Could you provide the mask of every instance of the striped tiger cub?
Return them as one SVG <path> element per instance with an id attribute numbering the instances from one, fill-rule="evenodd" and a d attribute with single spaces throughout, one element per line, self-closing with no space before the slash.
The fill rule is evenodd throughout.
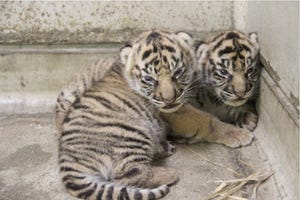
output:
<path id="1" fill-rule="evenodd" d="M 260 49 L 259 47 L 257 34 L 255 33 L 246 34 L 236 30 L 231 31 L 226 31 L 218 35 L 208 42 L 199 42 L 196 47 L 197 65 L 198 74 L 200 79 L 198 91 L 197 92 L 198 102 L 202 110 L 207 111 L 213 114 L 223 121 L 234 124 L 238 126 L 252 131 L 256 128 L 258 120 L 258 115 L 255 108 L 255 103 L 259 90 L 259 73 L 260 75 L 259 54 Z"/>
<path id="2" fill-rule="evenodd" d="M 176 172 L 173 168 L 154 166 L 150 163 L 155 159 L 171 155 L 175 152 L 175 147 L 166 140 L 167 127 L 159 115 L 159 110 L 168 113 L 173 112 L 181 107 L 184 101 L 184 92 L 191 84 L 194 70 L 195 58 L 192 48 L 192 39 L 187 33 L 181 32 L 176 34 L 158 30 L 154 30 L 143 34 L 120 50 L 120 59 L 99 61 L 88 70 L 71 81 L 58 97 L 56 107 L 56 128 L 58 133 L 59 149 L 59 168 L 62 182 L 69 193 L 81 199 L 100 200 L 104 199 L 109 200 L 115 199 L 126 200 L 150 200 L 162 198 L 168 193 L 168 186 L 174 184 L 178 179 Z"/>

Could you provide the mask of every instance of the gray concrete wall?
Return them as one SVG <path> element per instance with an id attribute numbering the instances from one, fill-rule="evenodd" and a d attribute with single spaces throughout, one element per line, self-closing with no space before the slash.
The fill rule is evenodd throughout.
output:
<path id="1" fill-rule="evenodd" d="M 263 71 L 262 76 L 260 100 L 258 105 L 259 113 L 259 128 L 263 130 L 260 134 L 256 136 L 261 144 L 265 147 L 264 149 L 275 172 L 275 176 L 278 181 L 278 185 L 281 191 L 282 199 L 291 200 L 299 200 L 299 2 L 295 1 L 291 2 L 283 2 L 250 1 L 248 2 L 235 2 L 233 8 L 234 18 L 233 22 L 234 26 L 247 32 L 257 32 L 258 34 L 261 47 L 262 60 L 265 67 Z"/>
<path id="2" fill-rule="evenodd" d="M 157 1 L 139 2 L 83 2 L 79 1 L 75 2 L 14 2 L 9 1 L 5 2 L 0 2 L 0 43 L 10 44 L 11 43 L 28 43 L 26 44 L 47 43 L 77 43 L 81 44 L 88 43 L 98 43 L 123 42 L 142 31 L 154 28 L 163 28 L 178 31 L 186 30 L 199 36 L 210 31 L 215 31 L 232 28 L 232 21 L 231 2 L 209 2 L 205 1 L 181 2 L 162 2 Z"/>
<path id="3" fill-rule="evenodd" d="M 270 63 L 274 71 L 274 76 L 276 76 L 277 82 L 283 89 L 286 93 L 289 99 L 299 108 L 299 4 L 298 0 L 293 2 L 249 2 L 248 7 L 247 30 L 252 31 L 256 31 L 259 33 L 259 37 L 262 50 L 261 51 L 263 55 Z"/>

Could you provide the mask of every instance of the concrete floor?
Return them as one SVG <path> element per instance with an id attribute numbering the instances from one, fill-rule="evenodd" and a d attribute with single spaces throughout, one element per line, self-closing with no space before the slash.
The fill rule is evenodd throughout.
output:
<path id="1" fill-rule="evenodd" d="M 53 114 L 39 114 L 37 115 L 20 115 L 0 116 L 0 200 L 70 200 L 75 199 L 67 194 L 62 187 L 58 176 L 57 157 L 57 144 L 54 132 Z M 269 162 L 260 146 L 259 141 L 254 141 L 252 145 L 243 148 L 235 149 L 227 148 L 221 145 L 201 143 L 194 145 L 177 145 L 177 153 L 165 160 L 163 164 L 176 168 L 179 174 L 180 180 L 176 185 L 171 188 L 170 193 L 166 196 L 165 200 L 200 200 L 213 191 L 219 185 L 213 181 L 220 180 L 232 179 L 236 177 L 228 168 L 233 169 L 240 173 L 243 177 L 258 169 L 270 169 Z M 257 198 L 259 200 L 281 200 L 275 178 L 273 176 L 259 187 Z M 259 134 L 261 130 L 259 126 L 254 134 Z M 246 193 L 241 194 L 247 198 Z M 225 167 L 217 166 L 218 163 Z"/>

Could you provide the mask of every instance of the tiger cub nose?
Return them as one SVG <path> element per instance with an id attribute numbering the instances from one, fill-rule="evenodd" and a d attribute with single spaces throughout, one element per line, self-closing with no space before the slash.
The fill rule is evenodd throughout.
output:
<path id="1" fill-rule="evenodd" d="M 176 98 L 175 94 L 171 94 L 167 95 L 165 93 L 165 95 L 161 93 L 160 92 L 160 97 L 163 102 L 167 104 L 170 104 L 174 103 Z"/>
<path id="2" fill-rule="evenodd" d="M 235 94 L 239 97 L 243 97 L 245 95 L 246 91 L 244 90 L 240 90 L 238 91 L 234 91 Z"/>

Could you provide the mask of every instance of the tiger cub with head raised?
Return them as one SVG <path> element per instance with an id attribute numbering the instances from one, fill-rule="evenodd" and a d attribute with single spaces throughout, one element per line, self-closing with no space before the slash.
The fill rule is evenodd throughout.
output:
<path id="1" fill-rule="evenodd" d="M 195 65 L 195 58 L 191 38 L 187 33 L 181 32 L 176 34 L 164 31 L 154 30 L 143 34 L 120 50 L 120 58 L 113 62 L 109 60 L 96 63 L 92 68 L 76 78 L 62 91 L 57 100 L 56 111 L 56 127 L 58 132 L 59 150 L 59 163 L 60 175 L 65 188 L 73 195 L 79 198 L 101 200 L 123 199 L 127 200 L 158 199 L 168 194 L 168 186 L 177 181 L 177 175 L 175 170 L 167 167 L 152 166 L 152 161 L 157 158 L 174 154 L 174 147 L 166 139 L 167 128 L 159 115 L 159 110 L 168 113 L 173 112 L 180 108 L 184 102 L 185 92 L 192 82 Z"/>
<path id="2" fill-rule="evenodd" d="M 261 68 L 259 62 L 259 49 L 258 38 L 256 33 L 251 33 L 248 35 L 236 30 L 223 32 L 207 42 L 199 42 L 196 47 L 197 67 L 200 87 L 197 90 L 197 100 L 201 109 L 212 113 L 223 121 L 234 124 L 240 127 L 253 131 L 257 125 L 258 117 L 255 107 L 255 103 L 259 90 L 259 76 Z"/>

